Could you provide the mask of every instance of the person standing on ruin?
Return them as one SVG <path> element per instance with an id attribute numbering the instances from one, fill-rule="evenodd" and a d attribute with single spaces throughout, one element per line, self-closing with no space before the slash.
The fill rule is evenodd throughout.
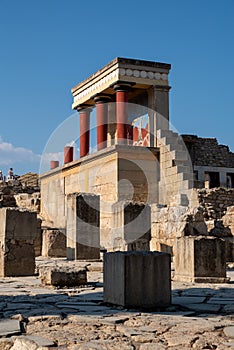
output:
<path id="1" fill-rule="evenodd" d="M 3 181 L 4 179 L 2 172 L 2 170 L 0 170 L 0 181 Z"/>
<path id="2" fill-rule="evenodd" d="M 13 168 L 10 168 L 8 171 L 8 175 L 7 179 L 9 180 L 13 180 L 14 178 Z"/>

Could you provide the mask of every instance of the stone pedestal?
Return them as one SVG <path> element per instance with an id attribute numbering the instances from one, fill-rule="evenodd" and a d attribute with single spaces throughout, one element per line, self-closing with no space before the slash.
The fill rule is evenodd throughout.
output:
<path id="1" fill-rule="evenodd" d="M 20 276 L 33 275 L 35 268 L 35 261 L 34 242 L 37 232 L 37 213 L 25 210 L 13 208 L 1 208 L 0 213 L 0 277 Z"/>
<path id="2" fill-rule="evenodd" d="M 182 281 L 206 283 L 223 283 L 229 281 L 226 277 L 226 266 L 225 241 L 216 237 L 192 236 L 188 236 L 175 239 L 174 250 L 175 274 L 175 280 Z"/>
<path id="3" fill-rule="evenodd" d="M 74 193 L 67 196 L 67 223 L 66 227 L 67 241 L 67 258 L 72 260 L 76 259 L 79 260 L 100 259 L 100 196 L 82 193 Z"/>
<path id="4" fill-rule="evenodd" d="M 171 302 L 171 278 L 170 255 L 165 253 L 158 252 L 137 251 L 133 252 L 122 252 L 104 253 L 104 302 L 122 306 L 129 308 L 156 308 L 168 306 Z"/>

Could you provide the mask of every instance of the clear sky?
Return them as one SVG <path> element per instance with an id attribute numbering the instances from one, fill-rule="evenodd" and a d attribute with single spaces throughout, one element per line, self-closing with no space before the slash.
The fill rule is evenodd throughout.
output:
<path id="1" fill-rule="evenodd" d="M 0 0 L 0 115 L 1 119 L 0 138 L 0 166 L 5 172 L 11 165 L 18 174 L 30 171 L 38 171 L 40 156 L 48 139 L 55 128 L 73 113 L 71 107 L 72 101 L 71 88 L 117 56 L 135 58 L 171 63 L 170 84 L 172 88 L 170 92 L 170 114 L 171 122 L 180 133 L 196 134 L 203 137 L 216 137 L 220 143 L 227 145 L 234 151 L 233 125 L 234 105 L 234 0 L 146 0 L 142 1 L 122 0 L 115 1 L 105 0 L 96 1 L 70 0 Z"/>

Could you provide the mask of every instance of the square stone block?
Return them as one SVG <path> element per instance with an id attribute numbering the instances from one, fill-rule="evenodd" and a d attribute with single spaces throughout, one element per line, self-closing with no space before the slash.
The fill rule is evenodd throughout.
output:
<path id="1" fill-rule="evenodd" d="M 0 223 L 1 221 L 0 230 L 0 241 L 13 239 L 14 240 L 35 240 L 37 233 L 37 216 L 36 212 L 32 212 L 25 209 L 13 208 L 0 208 Z"/>
<path id="2" fill-rule="evenodd" d="M 86 193 L 74 193 L 67 196 L 67 223 L 66 227 L 67 241 L 67 258 L 73 260 L 85 260 L 100 259 L 100 196 Z"/>
<path id="3" fill-rule="evenodd" d="M 35 212 L 31 212 L 24 209 L 12 208 L 0 208 L 0 223 L 1 221 L 0 230 L 0 277 L 25 276 L 30 275 L 34 275 L 35 269 L 35 256 L 34 243 L 37 233 L 37 215 Z"/>
<path id="4" fill-rule="evenodd" d="M 149 309 L 163 307 L 170 305 L 171 301 L 171 259 L 170 255 L 166 253 L 145 251 L 130 251 L 128 252 L 113 252 L 104 254 L 104 302 L 122 306 L 129 308 L 144 308 Z"/>
<path id="5" fill-rule="evenodd" d="M 226 277 L 226 265 L 225 242 L 224 240 L 219 238 L 206 236 L 188 236 L 186 237 L 182 237 L 175 239 L 174 252 L 175 274 L 174 279 L 180 281 L 214 283 L 223 283 L 229 281 Z"/>

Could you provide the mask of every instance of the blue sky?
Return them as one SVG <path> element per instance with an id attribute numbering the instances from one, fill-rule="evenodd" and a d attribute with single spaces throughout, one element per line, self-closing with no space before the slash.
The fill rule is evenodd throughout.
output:
<path id="1" fill-rule="evenodd" d="M 217 137 L 220 143 L 228 145 L 234 151 L 233 127 L 234 101 L 233 85 L 234 77 L 234 0 L 168 0 L 120 1 L 45 0 L 36 1 L 28 0 L 0 0 L 0 115 L 1 119 L 0 138 L 0 165 L 4 172 L 12 165 L 18 174 L 30 171 L 38 171 L 39 160 L 48 139 L 57 126 L 72 114 L 71 105 L 72 101 L 71 88 L 117 56 L 152 60 L 173 64 L 170 76 L 170 114 L 171 122 L 180 133 L 190 133 L 205 137 Z"/>

